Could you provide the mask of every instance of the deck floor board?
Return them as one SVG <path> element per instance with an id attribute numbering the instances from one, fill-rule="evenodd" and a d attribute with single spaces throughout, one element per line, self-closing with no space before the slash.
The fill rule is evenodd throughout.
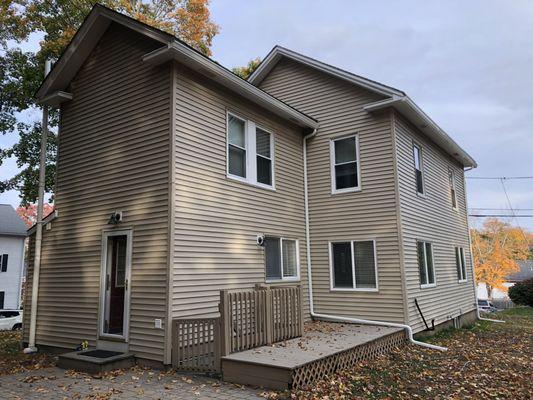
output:
<path id="1" fill-rule="evenodd" d="M 236 353 L 223 357 L 223 360 L 229 360 L 249 364 L 262 365 L 291 370 L 337 353 L 342 352 L 391 334 L 402 331 L 402 328 L 323 322 L 313 322 L 306 325 L 304 335 L 301 337 L 277 343 L 271 346 L 263 346 L 249 350 Z"/>

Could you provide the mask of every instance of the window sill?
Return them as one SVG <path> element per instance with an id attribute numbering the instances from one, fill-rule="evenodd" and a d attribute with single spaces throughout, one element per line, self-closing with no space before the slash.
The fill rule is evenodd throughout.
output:
<path id="1" fill-rule="evenodd" d="M 376 293 L 380 290 L 377 288 L 330 288 L 330 291 L 333 292 L 374 292 Z"/>
<path id="2" fill-rule="evenodd" d="M 467 281 L 467 279 L 462 279 L 464 280 L 458 280 L 458 283 L 466 283 Z"/>
<path id="3" fill-rule="evenodd" d="M 255 187 L 272 191 L 276 191 L 275 186 L 273 185 L 271 186 L 264 184 L 256 182 L 250 181 L 246 179 L 241 177 L 228 174 L 225 176 L 230 180 Z"/>
<path id="4" fill-rule="evenodd" d="M 424 199 L 428 198 L 426 197 L 428 196 L 424 193 L 416 192 L 417 196 L 418 197 Z"/>
<path id="5" fill-rule="evenodd" d="M 343 189 L 336 190 L 332 190 L 331 193 L 332 195 L 345 194 L 350 193 L 354 193 L 362 191 L 361 187 L 359 185 L 359 187 Z"/>
<path id="6" fill-rule="evenodd" d="M 265 282 L 267 284 L 275 284 L 288 283 L 292 282 L 292 283 L 296 282 L 300 282 L 300 278 L 298 277 L 295 277 L 293 278 L 272 279 L 266 279 Z"/>
<path id="7" fill-rule="evenodd" d="M 426 284 L 420 285 L 421 290 L 422 289 L 431 288 L 435 288 L 436 286 L 435 282 L 434 284 Z"/>

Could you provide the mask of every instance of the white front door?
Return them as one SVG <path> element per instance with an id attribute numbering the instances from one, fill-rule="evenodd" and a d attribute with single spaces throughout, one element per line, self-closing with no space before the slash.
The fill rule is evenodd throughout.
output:
<path id="1" fill-rule="evenodd" d="M 100 291 L 100 320 L 99 337 L 109 337 L 128 340 L 130 297 L 131 259 L 132 249 L 132 230 L 103 231 L 102 242 L 101 274 Z"/>

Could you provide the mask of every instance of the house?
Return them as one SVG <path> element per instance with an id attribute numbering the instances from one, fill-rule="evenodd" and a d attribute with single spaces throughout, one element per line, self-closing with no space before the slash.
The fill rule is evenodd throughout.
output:
<path id="1" fill-rule="evenodd" d="M 71 349 L 86 339 L 92 347 L 131 352 L 146 363 L 171 363 L 172 319 L 217 316 L 221 289 L 248 289 L 260 284 L 272 287 L 302 285 L 304 318 L 311 319 L 311 298 L 314 312 L 408 324 L 418 333 L 425 327 L 414 300 L 428 321 L 434 319 L 437 325 L 475 318 L 475 298 L 467 221 L 464 169 L 476 167 L 476 162 L 402 92 L 279 47 L 274 48 L 248 82 L 168 34 L 100 6 L 96 5 L 37 93 L 40 102 L 60 109 L 59 150 L 55 196 L 56 213 L 45 220 L 39 281 L 36 335 L 37 346 Z M 24 336 L 28 338 L 31 293 L 27 291 Z"/>
<path id="2" fill-rule="evenodd" d="M 503 285 L 506 290 L 494 289 L 492 291 L 492 296 L 491 300 L 499 307 L 501 306 L 506 307 L 510 304 L 510 301 L 507 290 L 514 285 L 527 279 L 533 278 L 533 260 L 516 261 L 520 270 L 507 276 Z M 477 282 L 477 296 L 481 299 L 489 299 L 485 282 Z"/>
<path id="3" fill-rule="evenodd" d="M 26 226 L 13 207 L 7 204 L 0 204 L 0 309 L 19 309 L 21 304 L 21 284 L 23 276 L 24 262 L 24 256 L 26 233 Z"/>

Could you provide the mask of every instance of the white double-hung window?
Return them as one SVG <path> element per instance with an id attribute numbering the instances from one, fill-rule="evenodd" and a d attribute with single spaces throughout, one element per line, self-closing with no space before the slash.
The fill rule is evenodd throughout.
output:
<path id="1" fill-rule="evenodd" d="M 332 194 L 350 192 L 360 190 L 360 183 L 359 148 L 359 143 L 357 134 L 350 136 L 331 140 L 330 145 L 331 173 Z"/>
<path id="2" fill-rule="evenodd" d="M 434 264 L 433 253 L 433 247 L 430 242 L 418 241 L 417 246 L 418 264 L 419 268 L 420 284 L 422 288 L 431 287 L 436 285 Z"/>
<path id="3" fill-rule="evenodd" d="M 455 247 L 455 252 L 456 262 L 458 281 L 461 282 L 466 282 L 467 279 L 466 266 L 464 248 L 460 247 Z"/>
<path id="4" fill-rule="evenodd" d="M 274 146 L 273 135 L 265 129 L 259 127 L 252 121 L 244 119 L 230 113 L 228 113 L 227 120 L 227 176 L 253 185 L 274 189 Z"/>

